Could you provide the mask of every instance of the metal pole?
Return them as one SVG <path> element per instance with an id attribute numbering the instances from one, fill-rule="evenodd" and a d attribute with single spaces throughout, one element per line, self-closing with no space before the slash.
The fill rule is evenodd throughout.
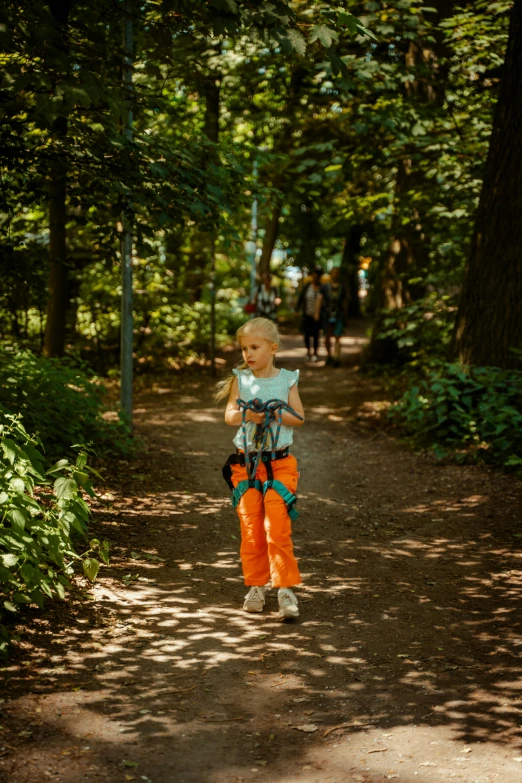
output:
<path id="1" fill-rule="evenodd" d="M 250 289 L 250 300 L 253 301 L 256 292 L 257 284 L 257 238 L 258 224 L 257 220 L 258 214 L 258 205 L 256 193 L 257 187 L 258 161 L 254 157 L 253 172 L 253 185 L 254 189 L 252 205 L 251 222 L 250 259 L 251 266 Z"/>
<path id="2" fill-rule="evenodd" d="M 120 360 L 121 382 L 121 406 L 126 416 L 128 424 L 132 427 L 133 389 L 133 302 L 132 257 L 133 240 L 132 231 L 132 206 L 128 203 L 122 214 L 122 220 L 123 230 L 121 242 L 121 280 L 122 288 L 121 311 L 121 345 Z M 133 55 L 133 10 L 134 0 L 124 0 L 123 7 L 124 14 L 123 27 L 123 47 L 124 51 L 122 79 L 128 103 L 127 114 L 123 131 L 126 140 L 132 140 L 133 130 L 133 114 L 130 102 L 133 90 L 132 81 Z"/>

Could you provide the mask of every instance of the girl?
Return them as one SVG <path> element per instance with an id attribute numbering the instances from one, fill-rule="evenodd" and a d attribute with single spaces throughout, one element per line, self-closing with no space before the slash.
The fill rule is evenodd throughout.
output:
<path id="1" fill-rule="evenodd" d="M 243 356 L 243 364 L 218 386 L 217 400 L 228 398 L 225 414 L 225 423 L 239 428 L 234 440 L 236 454 L 231 455 L 223 469 L 224 478 L 234 492 L 233 503 L 237 508 L 241 530 L 241 559 L 245 583 L 250 589 L 245 598 L 243 608 L 248 612 L 262 612 L 265 604 L 265 584 L 270 581 L 278 589 L 279 618 L 283 620 L 298 618 L 299 614 L 297 599 L 292 589 L 301 579 L 292 544 L 291 517 L 297 516 L 294 506 L 298 475 L 296 459 L 288 452 L 293 439 L 293 428 L 304 423 L 304 413 L 297 387 L 299 372 L 275 368 L 274 361 L 280 342 L 277 326 L 271 321 L 263 317 L 251 319 L 236 332 Z M 288 403 L 300 418 L 285 410 L 282 415 L 282 422 L 276 451 L 263 451 L 256 475 L 249 480 L 245 459 L 252 465 L 256 452 L 254 441 L 255 425 L 265 422 L 265 414 L 248 410 L 246 416 L 247 454 L 244 449 L 244 434 L 242 430 L 242 413 L 237 398 L 248 402 L 256 398 L 265 401 L 278 399 Z M 278 425 L 272 424 L 272 432 Z"/>

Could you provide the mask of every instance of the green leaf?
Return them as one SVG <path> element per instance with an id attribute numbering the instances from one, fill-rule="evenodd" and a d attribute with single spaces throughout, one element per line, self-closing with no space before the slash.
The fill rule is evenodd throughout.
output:
<path id="1" fill-rule="evenodd" d="M 76 495 L 78 486 L 76 482 L 72 479 L 68 479 L 64 477 L 60 477 L 55 481 L 54 486 L 54 491 L 55 495 L 59 498 L 69 499 L 73 499 Z"/>
<path id="2" fill-rule="evenodd" d="M 95 582 L 100 566 L 100 564 L 98 560 L 94 558 L 85 558 L 83 561 L 83 570 L 86 576 L 91 582 Z"/>
<path id="3" fill-rule="evenodd" d="M 338 16 L 338 24 L 347 26 L 349 30 L 352 35 L 356 35 L 357 31 L 358 19 L 351 14 L 344 11 L 341 11 Z"/>
<path id="4" fill-rule="evenodd" d="M 107 565 L 109 565 L 109 542 L 105 539 L 103 543 L 101 546 L 99 551 L 99 555 L 103 562 Z"/>
<path id="5" fill-rule="evenodd" d="M 288 32 L 287 37 L 292 47 L 300 56 L 304 56 L 306 51 L 306 41 L 302 34 L 298 30 L 294 29 L 290 29 Z"/>
<path id="6" fill-rule="evenodd" d="M 2 505 L 8 502 L 9 500 L 9 495 L 5 492 L 0 492 L 0 505 Z"/>
<path id="7" fill-rule="evenodd" d="M 27 518 L 23 511 L 15 508 L 16 509 L 10 509 L 7 514 L 7 518 L 11 521 L 13 527 L 17 532 L 21 533 L 24 531 Z"/>
<path id="8" fill-rule="evenodd" d="M 0 561 L 3 565 L 3 566 L 8 568 L 16 565 L 19 559 L 18 556 L 12 553 L 7 553 L 3 554 L 0 554 Z"/>
<path id="9" fill-rule="evenodd" d="M 64 587 L 60 582 L 56 581 L 55 581 L 54 585 L 56 592 L 60 599 L 65 599 L 65 595 L 66 595 Z"/>
<path id="10" fill-rule="evenodd" d="M 357 28 L 357 32 L 362 35 L 365 35 L 378 42 L 378 38 L 369 30 L 358 21 L 356 26 Z"/>
<path id="11" fill-rule="evenodd" d="M 85 521 L 78 515 L 74 513 L 70 510 L 65 513 L 62 518 L 66 525 L 71 526 L 78 532 L 82 535 L 85 535 L 87 528 Z"/>
<path id="12" fill-rule="evenodd" d="M 15 612 L 17 611 L 17 607 L 10 601 L 7 600 L 3 602 L 3 605 L 5 609 L 11 612 Z"/>
<path id="13" fill-rule="evenodd" d="M 334 42 L 338 42 L 339 37 L 336 31 L 322 24 L 320 25 L 314 25 L 312 28 L 309 40 L 311 44 L 318 39 L 325 48 L 329 48 Z"/>
<path id="14" fill-rule="evenodd" d="M 53 594 L 50 585 L 49 581 L 46 579 L 42 578 L 39 583 L 40 590 L 44 592 L 49 598 L 53 598 Z"/>
<path id="15" fill-rule="evenodd" d="M 87 472 L 77 470 L 74 473 L 75 480 L 81 485 L 83 486 L 88 480 L 89 482 L 89 476 Z"/>
<path id="16" fill-rule="evenodd" d="M 4 438 L 1 444 L 3 452 L 5 458 L 10 464 L 14 463 L 17 456 L 18 449 L 16 443 L 12 440 L 8 438 Z"/>
<path id="17" fill-rule="evenodd" d="M 28 596 L 19 592 L 15 592 L 13 596 L 13 601 L 18 604 L 26 604 L 31 603 L 31 598 Z"/>
<path id="18" fill-rule="evenodd" d="M 46 470 L 46 475 L 48 475 L 63 469 L 65 466 L 69 465 L 69 460 L 67 459 L 61 459 L 47 471 Z"/>
<path id="19" fill-rule="evenodd" d="M 15 492 L 20 493 L 25 493 L 25 484 L 22 478 L 17 477 L 10 480 L 9 485 Z"/>
<path id="20" fill-rule="evenodd" d="M 76 462 L 76 466 L 80 471 L 84 469 L 85 468 L 88 456 L 86 452 L 81 452 L 77 457 Z"/>
<path id="21" fill-rule="evenodd" d="M 70 503 L 69 508 L 74 514 L 82 519 L 86 522 L 89 520 L 90 515 L 90 511 L 88 506 L 86 502 L 81 498 L 77 497 Z"/>

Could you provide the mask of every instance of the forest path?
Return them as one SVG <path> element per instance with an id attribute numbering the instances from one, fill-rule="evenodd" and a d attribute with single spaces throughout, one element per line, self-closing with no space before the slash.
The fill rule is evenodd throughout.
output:
<path id="1" fill-rule="evenodd" d="M 220 469 L 231 449 L 232 430 L 223 424 L 223 409 L 214 405 L 208 379 L 181 377 L 174 387 L 152 389 L 137 400 L 136 425 L 147 449 L 107 490 L 96 510 L 97 533 L 113 540 L 111 569 L 104 569 L 93 592 L 98 602 L 87 616 L 79 606 L 52 641 L 34 632 L 23 657 L 7 664 L 8 687 L 2 720 L 10 733 L 3 750 L 0 736 L 0 782 L 151 781 L 155 783 L 385 783 L 449 783 L 519 783 L 522 772 L 522 683 L 520 486 L 512 478 L 469 466 L 441 465 L 411 452 L 390 437 L 364 428 L 364 416 L 381 396 L 378 383 L 347 367 L 334 369 L 305 364 L 298 338 L 287 338 L 281 361 L 284 366 L 301 368 L 300 388 L 307 415 L 306 425 L 296 433 L 295 453 L 301 466 L 300 515 L 293 534 L 305 584 L 298 591 L 302 618 L 293 625 L 276 621 L 277 594 L 271 590 L 264 615 L 247 615 L 240 610 L 244 593 L 238 556 L 238 525 Z M 356 354 L 364 335 L 359 330 L 345 346 Z"/>

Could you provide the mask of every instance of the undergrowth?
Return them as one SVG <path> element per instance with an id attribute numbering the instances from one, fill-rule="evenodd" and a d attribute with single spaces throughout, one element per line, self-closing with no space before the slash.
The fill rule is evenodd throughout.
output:
<path id="1" fill-rule="evenodd" d="M 433 449 L 437 458 L 443 458 L 452 453 L 457 461 L 480 460 L 508 468 L 522 468 L 522 371 L 507 370 L 491 367 L 464 367 L 459 364 L 442 363 L 428 369 L 424 378 L 412 378 L 410 385 L 399 400 L 388 410 L 390 418 L 413 438 L 415 443 Z"/>
<path id="2" fill-rule="evenodd" d="M 451 340 L 455 310 L 449 298 L 432 294 L 399 310 L 386 312 L 371 340 L 386 347 L 389 361 L 370 365 L 369 369 L 385 378 L 391 394 L 396 400 L 387 413 L 393 423 L 418 446 L 431 449 L 439 460 L 449 456 L 459 461 L 481 461 L 505 468 L 522 468 L 522 370 L 505 370 L 495 367 L 468 367 L 448 361 L 448 350 Z"/>
<path id="3" fill-rule="evenodd" d="M 80 449 L 74 461 L 63 458 L 47 471 L 40 441 L 28 433 L 19 417 L 0 409 L 0 653 L 5 653 L 9 642 L 9 619 L 16 614 L 23 605 L 35 604 L 42 609 L 45 598 L 64 598 L 76 563 L 82 563 L 84 574 L 94 582 L 101 562 L 108 563 L 108 544 L 92 539 L 87 551 L 80 555 L 76 551 L 72 538 L 86 536 L 90 510 L 83 495 L 94 496 L 90 476 L 97 473 L 87 463 L 88 455 L 86 449 Z"/>
<path id="4" fill-rule="evenodd" d="M 28 350 L 10 344 L 0 346 L 0 405 L 13 414 L 21 414 L 27 432 L 36 432 L 48 458 L 55 459 L 71 453 L 71 447 L 78 443 L 92 443 L 97 454 L 107 454 L 117 456 L 129 456 L 133 451 L 134 445 L 129 429 L 123 420 L 109 421 L 104 418 L 104 407 L 105 388 L 101 383 L 88 377 L 86 371 L 65 359 L 50 359 L 36 356 Z"/>

